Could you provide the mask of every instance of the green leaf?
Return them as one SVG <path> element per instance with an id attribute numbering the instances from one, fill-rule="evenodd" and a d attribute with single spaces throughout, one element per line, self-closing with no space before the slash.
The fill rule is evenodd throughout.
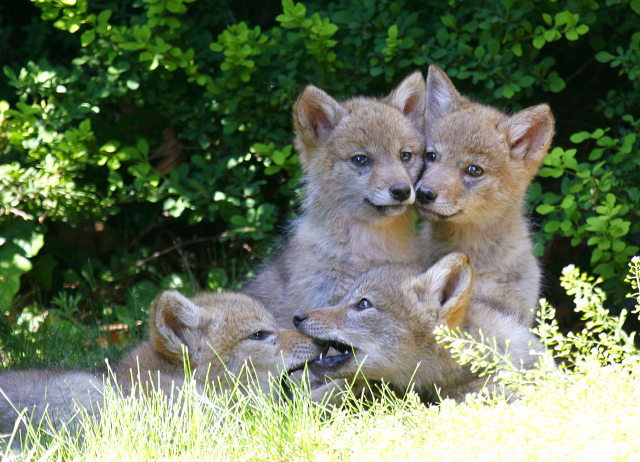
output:
<path id="1" fill-rule="evenodd" d="M 563 79 L 559 77 L 556 77 L 550 81 L 549 85 L 552 92 L 557 93 L 561 91 L 566 87 L 565 83 Z"/>
<path id="2" fill-rule="evenodd" d="M 248 223 L 245 217 L 239 216 L 240 215 L 235 215 L 230 218 L 230 222 L 235 225 L 238 226 L 242 227 L 247 225 Z"/>
<path id="3" fill-rule="evenodd" d="M 599 243 L 603 240 L 603 237 L 600 235 L 596 235 L 590 237 L 587 242 L 587 245 L 591 246 L 595 245 Z"/>
<path id="4" fill-rule="evenodd" d="M 151 37 L 151 29 L 146 25 L 144 25 L 140 27 L 134 27 L 133 30 L 133 34 L 137 41 L 143 44 L 147 44 L 149 41 Z"/>
<path id="5" fill-rule="evenodd" d="M 543 35 L 540 35 L 535 37 L 534 38 L 532 42 L 532 43 L 535 48 L 540 49 L 545 45 L 546 41 Z"/>
<path id="6" fill-rule="evenodd" d="M 597 53 L 595 57 L 596 60 L 602 63 L 606 63 L 614 59 L 615 59 L 615 57 L 609 53 L 605 51 L 600 51 L 602 52 Z"/>
<path id="7" fill-rule="evenodd" d="M 87 30 L 81 34 L 81 43 L 82 47 L 85 47 L 92 43 L 95 39 L 96 38 L 96 34 L 94 30 Z"/>
<path id="8" fill-rule="evenodd" d="M 179 0 L 168 0 L 166 4 L 166 9 L 171 13 L 185 13 L 187 10 L 186 6 L 182 4 L 183 3 Z"/>
<path id="9" fill-rule="evenodd" d="M 565 209 L 570 207 L 574 205 L 575 203 L 575 197 L 572 195 L 569 195 L 565 196 L 560 205 L 561 208 Z"/>
<path id="10" fill-rule="evenodd" d="M 218 291 L 226 287 L 229 281 L 226 271 L 222 268 L 212 268 L 209 273 L 207 277 L 207 284 L 210 290 L 214 291 Z"/>
<path id="11" fill-rule="evenodd" d="M 127 306 L 137 306 L 146 308 L 151 306 L 159 291 L 159 287 L 151 281 L 141 281 L 132 286 L 127 292 L 126 298 L 127 300 Z"/>
<path id="12" fill-rule="evenodd" d="M 523 55 L 522 47 L 520 43 L 518 42 L 516 42 L 512 47 L 511 49 L 515 56 L 520 57 Z"/>
<path id="13" fill-rule="evenodd" d="M 545 215 L 555 211 L 555 207 L 551 205 L 547 204 L 540 204 L 536 209 L 537 212 L 542 215 Z"/>
<path id="14" fill-rule="evenodd" d="M 2 284 L 0 284 L 0 312 L 4 313 L 10 309 L 14 297 L 20 287 L 20 276 L 33 268 L 29 260 L 21 255 L 19 247 L 12 243 L 8 244 L 6 243 L 0 247 L 0 272 L 2 275 Z"/>
<path id="15" fill-rule="evenodd" d="M 515 94 L 515 93 L 511 87 L 509 86 L 505 86 L 502 93 L 504 97 L 508 99 L 512 98 Z"/>
<path id="16" fill-rule="evenodd" d="M 20 220 L 15 222 L 5 231 L 0 239 L 0 273 L 2 277 L 0 285 L 0 313 L 7 311 L 11 306 L 14 297 L 20 287 L 20 277 L 32 269 L 32 264 L 29 259 L 35 257 L 44 244 L 44 235 L 39 232 L 33 222 Z"/>
<path id="17" fill-rule="evenodd" d="M 439 28 L 436 32 L 436 38 L 439 44 L 444 47 L 446 45 L 449 40 L 449 33 L 448 33 L 446 28 Z"/>
<path id="18" fill-rule="evenodd" d="M 582 132 L 574 133 L 570 138 L 571 142 L 575 144 L 577 144 L 591 138 L 591 134 L 589 132 L 583 131 Z"/>
<path id="19" fill-rule="evenodd" d="M 107 9 L 98 14 L 97 19 L 97 20 L 99 24 L 103 24 L 107 23 L 110 18 L 112 14 L 112 11 Z"/>
<path id="20" fill-rule="evenodd" d="M 441 21 L 445 26 L 455 30 L 457 30 L 457 22 L 455 16 L 452 14 L 448 14 L 441 17 Z"/>
<path id="21" fill-rule="evenodd" d="M 285 153 L 281 151 L 274 151 L 271 156 L 272 161 L 277 165 L 280 166 L 284 165 L 285 162 L 287 157 Z"/>
<path id="22" fill-rule="evenodd" d="M 614 243 L 612 247 L 612 250 L 617 253 L 622 252 L 624 251 L 626 247 L 626 243 L 622 241 L 617 241 L 619 242 Z"/>
<path id="23" fill-rule="evenodd" d="M 553 233 L 557 231 L 560 227 L 560 222 L 556 221 L 549 221 L 544 227 L 544 231 L 548 233 Z"/>
<path id="24" fill-rule="evenodd" d="M 527 75 L 528 76 L 523 76 L 519 83 L 523 88 L 525 88 L 529 87 L 535 83 L 535 77 Z"/>

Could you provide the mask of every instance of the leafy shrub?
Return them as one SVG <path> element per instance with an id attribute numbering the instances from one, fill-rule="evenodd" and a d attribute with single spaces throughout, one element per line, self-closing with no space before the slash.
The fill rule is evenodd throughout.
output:
<path id="1" fill-rule="evenodd" d="M 620 302 L 624 291 L 615 278 L 640 243 L 637 121 L 639 117 L 637 1 L 555 0 L 505 0 L 481 5 L 454 1 L 372 0 L 296 3 L 292 0 L 223 4 L 185 0 L 111 0 L 99 3 L 82 0 L 33 0 L 20 30 L 0 29 L 0 49 L 7 58 L 3 80 L 16 90 L 0 104 L 0 312 L 10 315 L 0 326 L 7 336 L 24 306 L 48 307 L 61 290 L 78 297 L 78 316 L 135 306 L 133 300 L 149 300 L 163 287 L 208 288 L 214 290 L 237 287 L 255 261 L 267 254 L 274 235 L 281 234 L 297 206 L 299 171 L 291 140 L 290 109 L 305 83 L 314 83 L 339 98 L 360 94 L 383 94 L 410 72 L 434 62 L 447 71 L 461 91 L 483 102 L 516 109 L 548 100 L 558 118 L 556 144 L 530 194 L 541 228 L 537 250 L 546 262 L 565 264 L 586 253 L 588 260 L 576 261 L 606 279 L 605 288 Z M 579 252 L 570 254 L 565 244 L 574 244 Z"/>
<path id="2" fill-rule="evenodd" d="M 532 370 L 522 370 L 519 364 L 513 364 L 508 356 L 499 352 L 492 337 L 477 342 L 470 335 L 442 326 L 437 331 L 438 341 L 447 343 L 447 347 L 461 364 L 469 364 L 472 370 L 482 376 L 496 374 L 507 388 L 517 389 L 521 392 L 532 391 L 531 386 L 542 385 L 541 381 L 548 379 L 563 381 L 572 380 L 570 376 L 586 375 L 595 368 L 607 367 L 626 368 L 632 373 L 640 364 L 640 352 L 635 343 L 636 332 L 627 333 L 623 328 L 628 312 L 624 309 L 617 315 L 612 315 L 605 305 L 606 295 L 598 285 L 603 281 L 587 275 L 574 266 L 570 265 L 563 269 L 561 283 L 567 294 L 573 296 L 576 311 L 581 314 L 583 328 L 577 332 L 561 333 L 555 315 L 555 310 L 543 299 L 538 315 L 539 323 L 533 330 L 559 363 L 557 369 L 552 360 L 542 361 Z M 632 291 L 626 296 L 632 299 L 635 305 L 631 312 L 640 316 L 640 257 L 636 256 L 631 261 L 625 281 L 631 285 Z"/>

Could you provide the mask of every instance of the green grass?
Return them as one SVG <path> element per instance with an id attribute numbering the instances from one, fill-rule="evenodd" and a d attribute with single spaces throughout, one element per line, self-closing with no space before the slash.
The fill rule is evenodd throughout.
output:
<path id="1" fill-rule="evenodd" d="M 380 460 L 384 461 L 551 460 L 575 461 L 640 460 L 640 438 L 636 430 L 640 424 L 640 363 L 604 367 L 595 361 L 579 373 L 558 372 L 525 393 L 519 401 L 509 404 L 499 398 L 489 402 L 476 398 L 461 404 L 448 400 L 437 406 L 425 407 L 413 395 L 402 401 L 387 395 L 367 410 L 360 407 L 329 411 L 301 397 L 291 406 L 275 404 L 263 396 L 238 398 L 233 406 L 220 397 L 201 398 L 190 389 L 170 402 L 158 396 L 144 399 L 117 399 L 108 396 L 101 420 L 87 419 L 83 440 L 76 439 L 63 431 L 55 433 L 48 442 L 20 456 L 25 460 L 208 460 L 347 461 Z"/>
<path id="2" fill-rule="evenodd" d="M 489 373 L 502 369 L 505 386 L 517 389 L 519 398 L 511 403 L 500 396 L 470 396 L 464 404 L 446 400 L 436 406 L 425 407 L 413 393 L 401 400 L 388 393 L 366 408 L 357 400 L 339 410 L 314 403 L 299 389 L 292 405 L 274 402 L 264 396 L 236 393 L 217 395 L 196 393 L 194 386 L 188 386 L 170 399 L 160 396 L 124 399 L 108 393 L 100 420 L 89 415 L 84 421 L 84 429 L 77 436 L 63 430 L 47 431 L 45 426 L 30 436 L 30 450 L 20 454 L 6 450 L 4 457 L 19 460 L 151 460 L 174 461 L 194 460 L 237 461 L 249 460 L 282 461 L 466 461 L 471 460 L 540 461 L 640 461 L 640 407 L 640 354 L 633 342 L 634 338 L 621 329 L 626 312 L 612 318 L 603 307 L 605 300 L 595 281 L 573 268 L 566 268 L 562 281 L 567 291 L 575 297 L 576 309 L 584 314 L 585 326 L 583 331 L 565 336 L 559 333 L 553 320 L 553 310 L 543 303 L 542 318 L 547 320 L 536 329 L 542 340 L 564 364 L 558 368 L 548 361 L 532 371 L 520 371 L 504 362 L 509 359 L 490 354 L 491 343 L 474 345 L 462 337 L 451 343 L 454 355 L 474 347 L 478 353 L 471 365 Z M 634 313 L 640 312 L 640 259 L 634 259 L 629 277 L 637 304 Z"/>

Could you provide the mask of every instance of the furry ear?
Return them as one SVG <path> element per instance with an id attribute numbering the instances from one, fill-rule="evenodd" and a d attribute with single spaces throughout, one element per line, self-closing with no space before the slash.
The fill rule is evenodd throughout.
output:
<path id="1" fill-rule="evenodd" d="M 296 101 L 293 111 L 293 118 L 296 135 L 303 146 L 300 147 L 310 150 L 325 142 L 342 119 L 348 112 L 341 104 L 324 91 L 312 85 L 307 85 Z"/>
<path id="2" fill-rule="evenodd" d="M 426 86 L 426 114 L 427 120 L 440 118 L 455 109 L 468 100 L 460 95 L 445 72 L 435 65 L 429 65 Z"/>
<path id="3" fill-rule="evenodd" d="M 426 106 L 426 87 L 424 79 L 420 71 L 416 71 L 404 79 L 383 101 L 400 110 L 413 124 L 421 133 L 424 129 L 424 117 Z"/>
<path id="4" fill-rule="evenodd" d="M 551 143 L 554 132 L 554 128 L 555 122 L 549 106 L 546 104 L 541 104 L 536 106 L 525 109 L 515 114 L 502 124 L 508 131 L 508 141 L 512 158 L 522 160 L 531 168 L 537 168 L 543 160 Z"/>
<path id="5" fill-rule="evenodd" d="M 166 353 L 169 357 L 182 359 L 182 345 L 189 347 L 186 338 L 188 332 L 197 329 L 200 321 L 203 308 L 197 305 L 177 291 L 167 290 L 159 294 L 153 304 L 150 315 L 150 339 L 158 350 Z"/>
<path id="6" fill-rule="evenodd" d="M 443 257 L 428 270 L 413 279 L 411 286 L 419 299 L 429 306 L 438 306 L 438 313 L 437 320 L 452 328 L 459 326 L 462 321 L 472 294 L 474 275 L 474 270 L 469 258 L 464 252 L 453 252 Z"/>

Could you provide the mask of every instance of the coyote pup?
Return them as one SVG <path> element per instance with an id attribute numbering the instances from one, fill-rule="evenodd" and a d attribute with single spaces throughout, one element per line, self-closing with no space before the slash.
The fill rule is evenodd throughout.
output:
<path id="1" fill-rule="evenodd" d="M 292 236 L 287 247 L 242 291 L 260 300 L 273 312 L 280 326 L 293 327 L 292 318 L 300 307 L 318 308 L 337 302 L 356 278 L 373 265 L 389 262 L 412 260 L 410 249 L 412 226 L 407 213 L 416 196 L 413 187 L 423 167 L 423 131 L 426 87 L 420 71 L 409 76 L 384 100 L 357 96 L 340 103 L 315 86 L 307 85 L 295 104 L 293 114 L 296 137 L 295 142 L 305 179 L 303 212 L 294 224 Z"/>
<path id="2" fill-rule="evenodd" d="M 303 368 L 308 361 L 317 359 L 326 348 L 319 345 L 310 338 L 292 330 L 281 329 L 273 317 L 260 302 L 244 294 L 232 293 L 205 293 L 190 299 L 175 291 L 164 291 L 156 299 L 150 313 L 149 338 L 127 354 L 113 369 L 116 381 L 125 396 L 133 393 L 133 386 L 140 383 L 142 390 L 137 389 L 138 394 L 154 390 L 170 394 L 172 388 L 182 386 L 185 378 L 183 347 L 192 374 L 202 390 L 205 381 L 210 381 L 217 389 L 226 387 L 231 377 L 238 377 L 246 385 L 251 386 L 257 383 L 262 392 L 269 394 L 271 389 L 278 391 L 278 386 L 271 387 L 271 382 Z M 18 414 L 26 407 L 34 423 L 39 424 L 46 408 L 54 425 L 69 424 L 82 408 L 98 415 L 102 405 L 106 376 L 77 371 L 23 370 L 0 374 L 0 433 L 11 434 Z M 22 433 L 25 429 L 24 420 L 19 428 Z M 284 392 L 289 391 L 283 382 Z M 13 447 L 19 447 L 17 439 Z"/>
<path id="3" fill-rule="evenodd" d="M 175 291 L 164 291 L 156 299 L 150 313 L 150 337 L 125 356 L 113 369 L 124 394 L 130 394 L 132 385 L 131 377 L 137 378 L 139 370 L 143 388 L 150 386 L 165 391 L 182 384 L 185 376 L 184 363 L 182 349 L 186 349 L 190 370 L 197 383 L 204 384 L 207 380 L 217 387 L 225 387 L 228 375 L 242 379 L 247 385 L 256 379 L 262 391 L 269 395 L 271 381 L 303 368 L 307 361 L 317 359 L 323 349 L 311 339 L 293 330 L 280 329 L 274 318 L 260 302 L 246 295 L 232 292 L 214 293 L 205 293 L 190 299 Z"/>
<path id="4" fill-rule="evenodd" d="M 445 73 L 432 64 L 427 77 L 426 144 L 426 169 L 416 185 L 416 203 L 419 216 L 428 221 L 414 242 L 421 257 L 419 262 L 427 268 L 444 255 L 457 249 L 469 255 L 476 269 L 475 298 L 490 300 L 495 308 L 516 316 L 520 323 L 528 327 L 532 326 L 539 295 L 540 272 L 529 234 L 529 225 L 524 213 L 526 191 L 547 153 L 554 131 L 554 119 L 548 105 L 544 104 L 528 108 L 510 116 L 490 107 L 471 102 L 459 94 Z"/>
<path id="5" fill-rule="evenodd" d="M 403 391 L 412 383 L 419 394 L 426 402 L 435 402 L 445 397 L 461 400 L 467 393 L 480 391 L 487 377 L 477 377 L 466 367 L 459 365 L 444 345 L 437 343 L 433 332 L 436 327 L 443 324 L 451 328 L 458 328 L 478 339 L 480 329 L 485 338 L 496 337 L 498 348 L 508 351 L 514 364 L 530 368 L 535 364 L 537 357 L 530 354 L 532 348 L 543 351 L 542 347 L 532 333 L 510 316 L 506 316 L 472 297 L 474 271 L 467 254 L 456 252 L 443 257 L 426 272 L 414 265 L 390 264 L 375 267 L 362 275 L 338 305 L 297 314 L 293 320 L 299 331 L 343 353 L 332 356 L 326 356 L 310 364 L 310 370 L 315 374 L 337 379 L 351 380 L 360 372 L 368 381 L 385 381 L 395 389 Z"/>

